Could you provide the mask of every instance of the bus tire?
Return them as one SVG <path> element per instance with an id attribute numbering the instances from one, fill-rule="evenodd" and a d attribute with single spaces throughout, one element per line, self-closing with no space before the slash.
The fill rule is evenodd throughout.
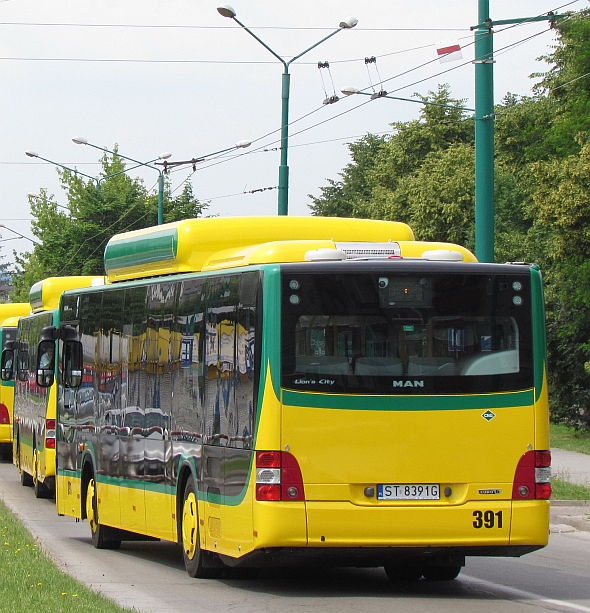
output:
<path id="1" fill-rule="evenodd" d="M 91 531 L 93 546 L 98 549 L 119 549 L 121 544 L 121 540 L 117 538 L 115 529 L 101 525 L 99 521 L 97 509 L 97 495 L 94 477 L 91 477 L 86 490 L 86 518 Z"/>
<path id="2" fill-rule="evenodd" d="M 29 487 L 33 485 L 33 480 L 32 476 L 21 468 L 20 471 L 20 482 L 23 487 Z"/>
<path id="3" fill-rule="evenodd" d="M 390 580 L 395 583 L 407 583 L 419 581 L 423 574 L 423 566 L 415 563 L 407 563 L 405 564 L 388 564 L 384 566 L 385 573 Z"/>
<path id="4" fill-rule="evenodd" d="M 182 502 L 180 528 L 180 541 L 182 548 L 183 559 L 186 570 L 190 577 L 197 578 L 217 578 L 221 576 L 223 569 L 218 567 L 210 567 L 206 566 L 206 560 L 208 553 L 202 550 L 200 546 L 200 536 L 198 510 L 196 490 L 194 480 L 191 475 L 188 480 L 184 490 Z"/>
<path id="5" fill-rule="evenodd" d="M 0 456 L 2 460 L 8 462 L 12 462 L 12 445 L 3 445 L 5 446 L 0 445 Z"/>
<path id="6" fill-rule="evenodd" d="M 462 565 L 437 565 L 435 566 L 427 566 L 424 570 L 424 578 L 430 581 L 448 581 L 456 579 L 462 569 Z"/>
<path id="7" fill-rule="evenodd" d="M 50 490 L 45 485 L 45 484 L 39 481 L 38 470 L 38 454 L 35 448 L 33 455 L 33 473 L 32 477 L 34 492 L 36 498 L 49 498 L 51 494 Z"/>

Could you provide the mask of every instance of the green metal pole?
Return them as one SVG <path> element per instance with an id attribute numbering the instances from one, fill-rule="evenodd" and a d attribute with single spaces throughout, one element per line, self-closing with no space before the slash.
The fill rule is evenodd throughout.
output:
<path id="1" fill-rule="evenodd" d="M 493 81 L 493 34 L 489 17 L 489 0 L 479 0 L 479 25 L 475 32 L 475 247 L 476 257 L 483 262 L 494 262 L 494 104 Z M 490 27 L 486 27 L 487 20 Z"/>
<path id="2" fill-rule="evenodd" d="M 164 175 L 162 171 L 159 171 L 158 190 L 158 225 L 163 225 L 163 210 L 164 188 Z"/>
<path id="3" fill-rule="evenodd" d="M 284 72 L 282 76 L 282 91 L 281 95 L 282 99 L 281 128 L 281 160 L 279 170 L 279 174 L 278 215 L 288 215 L 289 168 L 288 165 L 288 137 L 289 115 L 290 77 L 288 70 L 288 65 L 284 63 Z"/>

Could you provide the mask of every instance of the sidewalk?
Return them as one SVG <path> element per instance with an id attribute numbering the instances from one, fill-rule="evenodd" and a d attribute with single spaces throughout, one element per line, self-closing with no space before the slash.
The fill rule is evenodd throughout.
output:
<path id="1" fill-rule="evenodd" d="M 566 532 L 578 530 L 590 532 L 590 501 L 551 501 L 551 532 Z M 554 477 L 579 485 L 590 487 L 590 455 L 552 448 L 552 473 Z"/>

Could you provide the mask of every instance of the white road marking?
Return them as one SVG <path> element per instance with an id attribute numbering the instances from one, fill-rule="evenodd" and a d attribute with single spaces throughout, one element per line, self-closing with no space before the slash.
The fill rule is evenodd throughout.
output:
<path id="1" fill-rule="evenodd" d="M 548 598 L 541 595 L 511 587 L 470 576 L 462 573 L 459 579 L 465 580 L 471 583 L 481 585 L 487 588 L 507 593 L 520 599 L 529 600 L 534 600 L 552 605 L 586 613 L 590 613 L 590 607 L 585 606 L 566 601 Z"/>

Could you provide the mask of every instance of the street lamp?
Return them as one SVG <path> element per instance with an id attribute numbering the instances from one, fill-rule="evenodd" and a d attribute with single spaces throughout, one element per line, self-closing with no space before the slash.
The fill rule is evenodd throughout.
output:
<path id="1" fill-rule="evenodd" d="M 416 103 L 424 105 L 429 105 L 453 109 L 459 109 L 473 112 L 476 110 L 470 108 L 431 102 L 427 101 L 406 98 L 389 95 L 384 89 L 373 93 L 359 90 L 357 87 L 349 86 L 342 89 L 341 91 L 344 95 L 349 96 L 357 94 L 369 96 L 373 99 L 384 98 Z"/>
<path id="2" fill-rule="evenodd" d="M 158 160 L 165 160 L 171 157 L 171 153 L 166 152 L 161 154 L 156 158 L 147 162 L 142 162 L 107 149 L 107 148 L 98 146 L 89 142 L 84 137 L 75 137 L 71 139 L 76 144 L 80 144 L 89 146 L 133 162 L 138 165 L 133 168 L 144 166 L 155 170 L 159 173 L 158 186 L 158 225 L 162 225 L 163 221 L 163 209 L 164 187 L 164 171 L 151 165 Z"/>
<path id="3" fill-rule="evenodd" d="M 332 32 L 313 45 L 291 59 L 287 61 L 280 56 L 241 22 L 237 19 L 236 11 L 228 4 L 217 7 L 218 14 L 232 19 L 255 39 L 283 64 L 284 70 L 282 77 L 282 91 L 281 136 L 281 162 L 279 168 L 278 215 L 288 215 L 288 193 L 289 177 L 288 156 L 288 126 L 290 82 L 289 66 L 296 60 L 325 41 L 344 29 L 350 29 L 357 25 L 358 21 L 355 17 L 348 17 L 340 22 L 338 29 Z"/>

